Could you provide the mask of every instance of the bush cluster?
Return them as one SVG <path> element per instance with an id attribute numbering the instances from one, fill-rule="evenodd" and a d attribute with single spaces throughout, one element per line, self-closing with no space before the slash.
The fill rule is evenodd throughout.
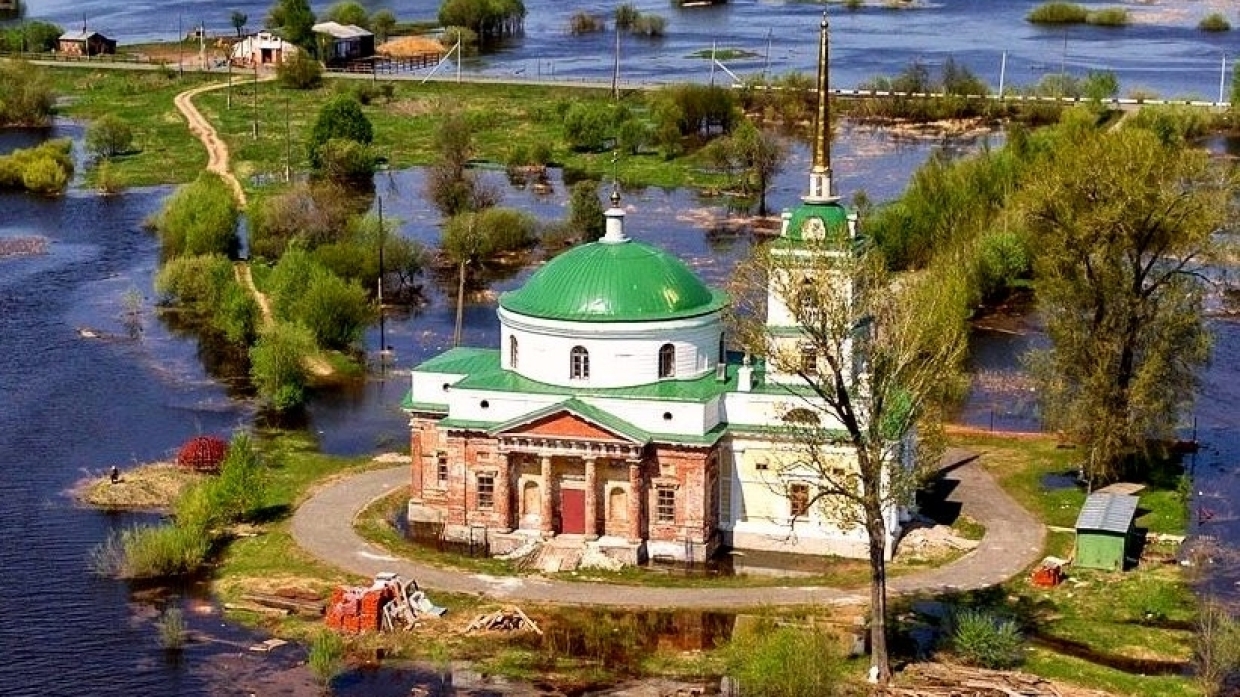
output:
<path id="1" fill-rule="evenodd" d="M 239 213 L 231 188 L 219 175 L 204 171 L 194 182 L 179 187 L 165 202 L 162 208 L 149 222 L 159 235 L 165 257 L 214 254 L 235 255 L 239 244 L 236 232 Z"/>
<path id="2" fill-rule="evenodd" d="M 1023 662 L 1024 640 L 1015 621 L 997 616 L 989 612 L 972 609 L 966 609 L 956 613 L 953 618 L 952 645 L 955 652 L 964 663 L 992 669 L 1006 669 L 1014 667 Z"/>
<path id="3" fill-rule="evenodd" d="M 0 106 L 0 127 L 17 125 L 22 126 L 42 126 L 50 122 L 52 116 L 55 97 L 45 71 L 22 61 L 0 61 Z"/>
<path id="4" fill-rule="evenodd" d="M 0 156 L 0 189 L 13 189 L 24 190 L 39 194 L 52 195 L 62 193 L 67 187 L 73 173 L 72 144 L 69 139 L 58 139 L 45 142 L 32 148 L 17 149 L 7 155 Z M 1 101 L 0 109 L 4 109 Z"/>

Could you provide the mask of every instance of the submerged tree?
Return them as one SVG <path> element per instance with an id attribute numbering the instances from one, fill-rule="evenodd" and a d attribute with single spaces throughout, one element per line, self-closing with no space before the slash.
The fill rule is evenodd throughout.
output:
<path id="1" fill-rule="evenodd" d="M 887 644 L 887 561 L 892 551 L 897 514 L 926 470 L 939 462 L 942 447 L 940 409 L 957 387 L 965 344 L 967 308 L 962 275 L 954 263 L 893 280 L 878 253 L 855 252 L 856 237 L 836 228 L 817 240 L 779 240 L 756 250 L 734 277 L 734 319 L 740 344 L 747 354 L 759 357 L 767 389 L 785 392 L 783 411 L 788 460 L 777 464 L 774 485 L 803 516 L 812 510 L 846 529 L 864 529 L 871 574 L 871 653 L 875 679 L 885 682 L 890 674 Z"/>
<path id="2" fill-rule="evenodd" d="M 1210 357 L 1210 339 L 1203 319 L 1204 264 L 1215 244 L 1214 235 L 1227 220 L 1233 183 L 1211 164 L 1203 151 L 1163 143 L 1155 134 L 1141 128 L 1125 128 L 1104 133 L 1081 131 L 1046 159 L 1040 178 L 1029 191 L 1027 214 L 1035 250 L 1035 291 L 1053 345 L 1032 357 L 1047 424 L 1086 446 L 1085 475 L 1092 487 L 1115 480 L 1144 453 L 1152 439 L 1169 436 L 1199 386 L 1197 371 Z"/>

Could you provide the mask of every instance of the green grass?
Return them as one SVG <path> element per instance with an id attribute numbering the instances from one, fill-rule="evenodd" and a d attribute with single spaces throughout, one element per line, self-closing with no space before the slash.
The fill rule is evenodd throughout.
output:
<path id="1" fill-rule="evenodd" d="M 607 90 L 513 85 L 395 82 L 395 93 L 391 103 L 378 98 L 363 108 L 375 127 L 375 148 L 395 169 L 429 164 L 433 156 L 432 142 L 445 110 L 460 105 L 476 128 L 477 159 L 502 163 L 515 146 L 552 142 L 554 163 L 598 179 L 612 175 L 611 153 L 579 153 L 566 147 L 561 112 L 569 104 L 585 100 L 609 101 Z M 226 75 L 187 73 L 182 77 L 169 70 L 139 71 L 59 66 L 48 68 L 57 94 L 65 98 L 61 114 L 83 122 L 113 112 L 133 128 L 138 152 L 114 159 L 112 174 L 124 187 L 181 183 L 193 180 L 206 164 L 206 153 L 175 108 L 173 99 L 178 92 L 206 83 L 227 84 Z M 274 80 L 257 84 L 257 111 L 253 73 L 233 72 L 232 86 L 198 95 L 193 103 L 216 128 L 229 147 L 233 171 L 251 194 L 283 180 L 286 157 L 295 173 L 308 170 L 304 141 L 321 105 L 330 95 L 369 84 L 364 80 L 329 77 L 322 88 L 304 91 L 281 88 Z M 624 183 L 665 188 L 717 186 L 721 177 L 706 171 L 692 154 L 668 160 L 653 152 L 621 157 L 616 172 Z M 643 111 L 646 96 L 638 92 L 622 97 L 633 111 Z"/>
<path id="2" fill-rule="evenodd" d="M 65 98 L 59 113 L 76 120 L 89 121 L 106 113 L 118 117 L 133 129 L 136 152 L 111 159 L 112 174 L 127 187 L 189 182 L 196 178 L 207 162 L 206 153 L 197 139 L 190 134 L 185 120 L 174 107 L 173 99 L 176 94 L 211 79 L 190 73 L 181 79 L 169 71 L 125 71 L 75 67 L 48 69 L 57 94 Z M 86 175 L 93 184 L 93 167 Z"/>
<path id="3" fill-rule="evenodd" d="M 1188 661 L 1191 657 L 1192 624 L 1196 610 L 1196 598 L 1181 566 L 1150 561 L 1128 572 L 1111 572 L 1067 567 L 1067 581 L 1052 589 L 1035 588 L 1022 574 L 1000 588 L 957 597 L 956 601 L 1011 613 L 1021 622 L 1027 637 L 1038 633 L 1055 640 L 1077 642 L 1097 654 L 1094 661 L 1075 657 L 1039 645 L 1028 651 L 1024 671 L 1122 695 L 1199 695 L 1198 687 L 1190 678 L 1178 676 L 1140 676 L 1104 664 L 1116 660 Z M 1041 485 L 1044 474 L 1069 472 L 1082 456 L 1078 450 L 1060 448 L 1052 436 L 1032 438 L 991 435 L 953 436 L 951 444 L 981 453 L 980 464 L 995 477 L 1009 494 L 1049 525 L 1071 529 L 1086 495 L 1078 488 L 1047 490 Z M 1140 510 L 1148 510 L 1136 524 L 1164 533 L 1183 534 L 1185 525 L 1185 506 L 1175 489 L 1179 480 L 1174 467 L 1160 467 L 1151 474 L 1149 487 L 1140 494 Z M 1075 538 L 1072 532 L 1050 532 L 1045 553 L 1066 559 L 1072 555 Z"/>

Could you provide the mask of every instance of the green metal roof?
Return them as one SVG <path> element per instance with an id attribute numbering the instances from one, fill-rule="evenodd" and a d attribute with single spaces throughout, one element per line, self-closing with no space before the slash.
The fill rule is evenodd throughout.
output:
<path id="1" fill-rule="evenodd" d="M 537 410 L 490 428 L 488 433 L 493 436 L 511 429 L 563 411 L 568 411 L 609 431 L 619 434 L 632 441 L 643 445 L 650 442 L 650 434 L 642 429 L 606 411 L 590 405 L 575 398 L 571 398 L 565 401 Z"/>
<path id="2" fill-rule="evenodd" d="M 735 391 L 737 384 L 736 372 L 740 361 L 739 354 L 731 354 L 724 381 L 717 380 L 713 371 L 694 380 L 665 380 L 638 386 L 613 388 L 565 387 L 535 381 L 501 367 L 501 358 L 499 349 L 462 347 L 452 349 L 415 367 L 413 372 L 463 374 L 467 376 L 453 384 L 453 389 L 470 389 L 541 394 L 592 396 L 627 399 L 696 402 L 705 402 L 728 391 Z M 404 402 L 407 409 L 412 404 L 410 396 L 406 396 Z"/>
<path id="3" fill-rule="evenodd" d="M 697 316 L 722 309 L 729 302 L 726 293 L 709 288 L 679 259 L 653 246 L 630 240 L 620 242 L 597 242 L 579 246 L 553 259 L 531 277 L 522 288 L 501 294 L 499 305 L 509 311 L 523 315 L 556 320 L 599 322 L 657 321 Z"/>
<path id="4" fill-rule="evenodd" d="M 847 225 L 847 210 L 836 201 L 821 203 L 805 202 L 793 209 L 786 235 L 786 239 L 797 241 L 816 239 L 813 235 L 809 234 L 806 225 L 812 225 L 811 220 L 819 220 L 823 226 L 823 239 L 846 239 L 849 235 Z"/>

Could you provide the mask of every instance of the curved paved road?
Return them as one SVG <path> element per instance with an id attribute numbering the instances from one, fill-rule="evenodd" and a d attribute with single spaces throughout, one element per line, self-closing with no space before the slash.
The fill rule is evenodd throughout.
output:
<path id="1" fill-rule="evenodd" d="M 868 587 L 846 590 L 824 587 L 692 588 L 665 588 L 562 581 L 537 576 L 497 577 L 430 566 L 413 560 L 391 556 L 389 552 L 363 540 L 354 530 L 354 520 L 366 505 L 409 483 L 407 466 L 367 472 L 335 481 L 316 492 L 295 511 L 290 528 L 294 539 L 312 555 L 350 572 L 370 577 L 381 571 L 395 571 L 405 578 L 415 579 L 423 589 L 477 594 L 495 599 L 648 608 L 734 608 L 742 606 L 867 603 Z M 1008 495 L 973 461 L 955 468 L 945 476 L 958 482 L 948 499 L 962 504 L 962 512 L 986 526 L 986 535 L 976 550 L 945 566 L 889 580 L 889 591 L 894 594 L 927 591 L 967 590 L 997 584 L 1021 572 L 1041 555 L 1046 529 Z"/>

